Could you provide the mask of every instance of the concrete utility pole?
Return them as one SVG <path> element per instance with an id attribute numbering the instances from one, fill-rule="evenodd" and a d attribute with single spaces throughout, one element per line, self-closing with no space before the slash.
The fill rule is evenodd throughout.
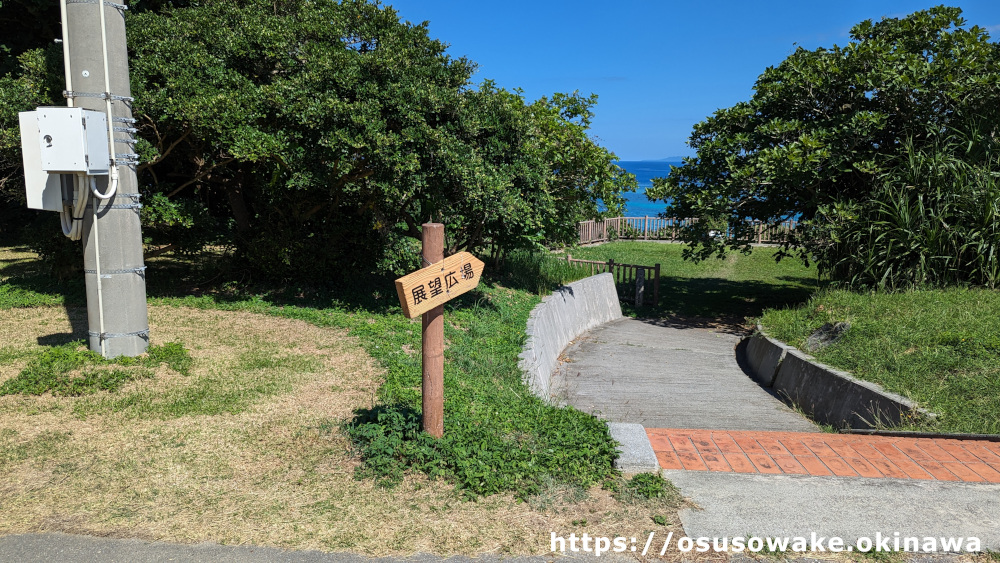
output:
<path id="1" fill-rule="evenodd" d="M 106 112 L 108 96 L 112 101 L 115 163 L 119 177 L 116 195 L 104 201 L 94 197 L 83 216 L 83 234 L 90 349 L 107 357 L 140 355 L 148 349 L 149 332 L 146 299 L 145 271 L 139 213 L 139 194 L 135 168 L 137 160 L 134 148 L 134 122 L 132 115 L 124 17 L 125 6 L 102 0 L 64 0 L 63 33 L 67 48 L 67 99 L 70 106 Z M 111 176 L 98 176 L 97 187 L 101 193 L 108 193 Z"/>

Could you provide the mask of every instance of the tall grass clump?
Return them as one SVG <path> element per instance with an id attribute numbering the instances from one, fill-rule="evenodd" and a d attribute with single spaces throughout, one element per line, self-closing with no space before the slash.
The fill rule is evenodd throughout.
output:
<path id="1" fill-rule="evenodd" d="M 586 277 L 590 274 L 579 268 L 567 264 L 565 260 L 555 256 L 544 250 L 529 251 L 525 250 L 510 252 L 498 266 L 494 275 L 504 286 L 525 290 L 537 294 L 544 294 L 561 285 Z"/>
<path id="2" fill-rule="evenodd" d="M 924 149 L 917 149 L 909 141 L 899 166 L 875 188 L 870 198 L 862 202 L 845 202 L 824 208 L 823 220 L 827 245 L 821 252 L 821 264 L 828 268 L 831 278 L 851 287 L 891 290 L 931 286 L 969 285 L 996 288 L 1000 279 L 1000 153 L 995 147 L 954 136 Z"/>

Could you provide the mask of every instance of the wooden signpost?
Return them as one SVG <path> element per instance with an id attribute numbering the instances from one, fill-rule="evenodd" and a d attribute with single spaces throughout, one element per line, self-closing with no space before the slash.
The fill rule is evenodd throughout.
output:
<path id="1" fill-rule="evenodd" d="M 477 287 L 484 267 L 484 263 L 468 252 L 460 252 L 422 269 L 396 280 L 395 284 L 404 315 L 409 318 L 413 318 Z"/>
<path id="2" fill-rule="evenodd" d="M 441 223 L 427 223 L 422 226 L 423 260 L 429 265 L 394 281 L 405 317 L 412 318 L 422 314 L 422 388 L 423 430 L 437 438 L 443 437 L 443 304 L 448 301 L 475 288 L 478 284 L 484 267 L 484 263 L 467 252 L 461 252 L 447 258 L 443 257 L 444 227 Z"/>

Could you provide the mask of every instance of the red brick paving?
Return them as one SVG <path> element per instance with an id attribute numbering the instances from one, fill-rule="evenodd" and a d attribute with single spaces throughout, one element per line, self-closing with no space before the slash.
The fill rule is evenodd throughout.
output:
<path id="1" fill-rule="evenodd" d="M 662 468 L 742 473 L 864 477 L 1000 483 L 1000 444 L 988 441 L 848 435 L 816 433 L 657 429 L 646 429 L 647 434 Z"/>

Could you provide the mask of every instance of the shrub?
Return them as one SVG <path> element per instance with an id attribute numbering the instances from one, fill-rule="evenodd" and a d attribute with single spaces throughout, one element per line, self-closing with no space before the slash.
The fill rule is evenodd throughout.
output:
<path id="1" fill-rule="evenodd" d="M 995 171 L 1000 165 L 1000 158 L 990 157 L 978 164 L 974 155 L 955 155 L 960 139 L 952 138 L 943 145 L 930 150 L 918 150 L 909 145 L 900 173 L 882 178 L 882 184 L 865 203 L 853 202 L 823 208 L 823 216 L 813 224 L 815 238 L 829 241 L 819 252 L 820 264 L 826 265 L 832 278 L 851 286 L 887 289 L 968 284 L 995 288 L 1000 280 L 1000 182 Z"/>

